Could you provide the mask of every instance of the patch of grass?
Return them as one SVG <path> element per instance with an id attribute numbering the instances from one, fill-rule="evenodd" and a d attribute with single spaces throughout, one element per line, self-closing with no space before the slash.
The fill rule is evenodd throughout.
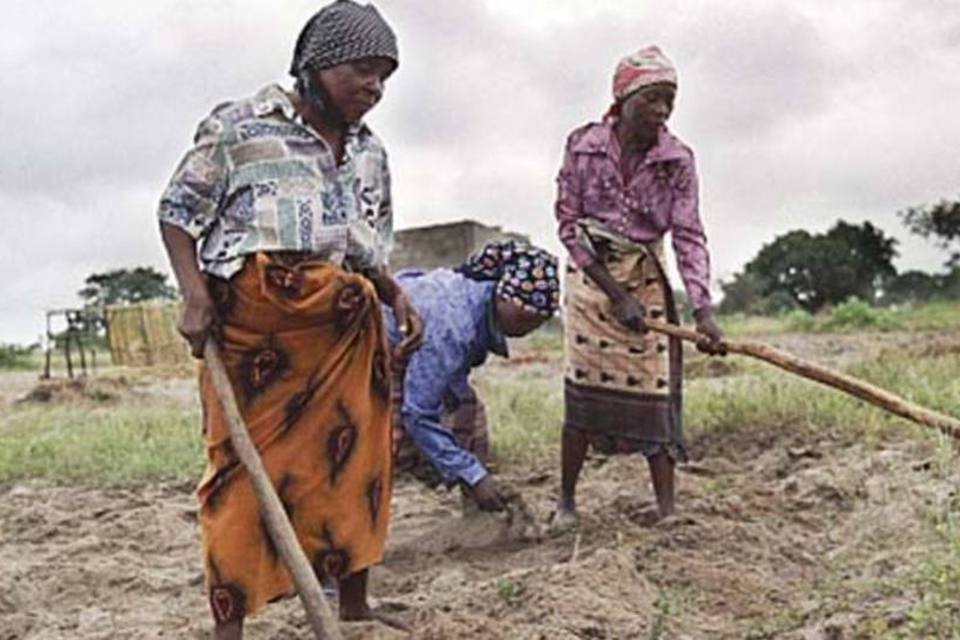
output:
<path id="1" fill-rule="evenodd" d="M 203 461 L 197 412 L 195 408 L 130 403 L 112 407 L 82 408 L 59 405 L 21 407 L 0 419 L 0 483 L 38 477 L 57 482 L 114 483 L 195 479 L 202 470 Z M 880 444 L 894 427 L 920 433 L 928 432 L 851 397 L 762 364 L 744 361 L 744 369 L 735 376 L 689 380 L 685 391 L 684 424 L 690 440 L 707 435 L 759 429 L 780 429 L 809 434 L 828 429 L 854 434 L 869 444 Z M 554 363 L 545 363 L 513 368 L 488 368 L 474 378 L 486 405 L 494 457 L 502 463 L 527 464 L 558 454 L 563 412 L 563 383 Z M 925 358 L 888 353 L 876 361 L 858 364 L 850 372 L 917 403 L 951 415 L 960 415 L 960 353 Z M 944 471 L 953 462 L 943 460 Z"/>
<path id="2" fill-rule="evenodd" d="M 684 374 L 685 380 L 691 380 L 699 378 L 720 378 L 737 375 L 742 375 L 751 370 L 747 361 L 739 358 L 727 358 L 703 357 L 699 356 L 688 358 L 684 361 Z"/>
<path id="3" fill-rule="evenodd" d="M 36 368 L 34 353 L 37 351 L 34 348 L 0 343 L 0 370 L 20 370 Z"/>
<path id="4" fill-rule="evenodd" d="M 763 375 L 739 377 L 708 386 L 711 381 L 692 381 L 685 397 L 685 424 L 692 435 L 762 426 L 811 432 L 826 428 L 849 430 L 862 436 L 869 443 L 875 443 L 895 424 L 919 433 L 923 429 L 844 393 L 780 371 L 768 366 Z M 960 357 L 953 355 L 936 358 L 911 358 L 889 355 L 881 360 L 859 364 L 849 369 L 851 374 L 923 406 L 954 416 L 960 415 Z"/>
<path id="5" fill-rule="evenodd" d="M 828 312 L 815 315 L 798 309 L 776 316 L 745 316 L 741 314 L 726 315 L 719 318 L 719 323 L 726 333 L 732 337 L 748 335 L 772 335 L 784 333 L 814 333 L 872 331 L 948 331 L 960 329 L 960 302 L 950 302 L 944 301 L 913 305 L 901 305 L 890 307 L 873 307 L 858 299 L 852 299 L 836 306 Z"/>
<path id="6" fill-rule="evenodd" d="M 891 310 L 874 307 L 863 301 L 856 298 L 852 298 L 833 308 L 822 321 L 821 329 L 827 331 L 836 331 L 841 332 L 855 330 L 864 330 L 869 329 L 883 331 L 891 331 L 905 328 L 901 319 L 895 312 Z"/>
<path id="7" fill-rule="evenodd" d="M 879 445 L 894 427 L 920 434 L 928 431 L 848 395 L 760 363 L 746 362 L 740 376 L 688 380 L 684 398 L 684 426 L 690 439 L 712 434 L 763 428 L 791 430 L 798 433 L 813 433 L 825 429 L 847 431 L 860 437 L 869 445 Z M 486 405 L 494 455 L 500 462 L 525 463 L 556 452 L 559 446 L 563 411 L 562 378 L 544 367 L 532 366 L 508 373 L 478 375 L 480 391 Z M 960 358 L 957 354 L 919 358 L 887 354 L 882 359 L 857 365 L 849 369 L 852 374 L 914 402 L 949 415 L 960 416 Z"/>
<path id="8" fill-rule="evenodd" d="M 771 335 L 789 332 L 783 315 L 773 316 L 757 316 L 741 314 L 725 314 L 717 317 L 717 322 L 727 336 L 734 337 L 744 336 Z"/>
<path id="9" fill-rule="evenodd" d="M 947 331 L 960 329 L 960 302 L 952 301 L 937 302 L 918 305 L 905 305 L 898 307 L 893 310 L 898 316 L 907 330 L 916 331 Z"/>
<path id="10" fill-rule="evenodd" d="M 871 609 L 856 623 L 856 637 L 878 637 L 901 640 L 911 640 L 915 638 L 960 638 L 960 521 L 960 497 L 952 490 L 940 497 L 917 507 L 925 516 L 925 530 L 921 539 L 911 540 L 918 547 L 899 561 L 897 570 L 888 575 L 861 585 L 844 585 L 842 576 L 838 579 L 839 585 L 857 590 L 861 596 L 871 596 L 864 600 Z M 955 484 L 959 479 L 955 470 L 956 455 L 953 443 L 943 436 L 935 453 L 932 474 Z M 950 459 L 950 468 L 938 469 L 941 462 Z M 884 602 L 896 604 L 892 608 Z"/>
<path id="11" fill-rule="evenodd" d="M 530 334 L 526 339 L 526 345 L 530 350 L 551 353 L 562 353 L 563 349 L 563 335 L 561 330 L 543 329 Z"/>
<path id="12" fill-rule="evenodd" d="M 108 349 L 97 347 L 92 349 L 89 345 L 85 345 L 84 356 L 88 372 L 101 371 L 112 366 L 112 356 Z M 61 348 L 51 351 L 51 373 L 53 377 L 65 377 L 67 372 L 67 365 L 64 350 Z M 38 370 L 45 368 L 46 353 L 41 349 L 37 349 L 32 352 L 28 368 Z M 73 348 L 71 352 L 71 360 L 75 374 L 79 374 L 81 370 L 81 359 L 77 349 Z"/>
<path id="13" fill-rule="evenodd" d="M 891 617 L 888 612 L 867 619 L 863 625 L 882 631 L 882 637 L 907 640 L 914 638 L 960 638 L 960 537 L 960 497 L 955 488 L 920 506 L 931 538 L 919 560 L 907 565 L 899 574 L 881 581 L 878 591 L 896 596 L 903 603 L 897 616 Z M 956 467 L 957 456 L 954 444 L 948 436 L 941 436 L 934 451 L 930 472 L 936 478 L 948 481 L 954 488 L 960 480 Z"/>
<path id="14" fill-rule="evenodd" d="M 939 542 L 931 551 L 921 565 L 914 570 L 908 581 L 919 598 L 906 610 L 906 623 L 891 636 L 899 638 L 935 638 L 956 637 L 960 630 L 960 564 L 960 516 L 955 505 L 942 509 L 934 526 Z"/>
<path id="15" fill-rule="evenodd" d="M 525 367 L 514 372 L 497 375 L 484 374 L 476 377 L 480 393 L 485 403 L 494 457 L 503 462 L 521 463 L 533 461 L 558 445 L 561 432 L 563 405 L 562 378 L 548 367 L 537 365 Z"/>
<path id="16" fill-rule="evenodd" d="M 660 589 L 655 604 L 656 615 L 652 625 L 650 636 L 650 640 L 662 640 L 666 629 L 666 624 L 668 617 L 672 614 L 671 600 L 667 593 L 664 589 Z"/>
<path id="17" fill-rule="evenodd" d="M 138 406 L 88 409 L 59 406 L 22 409 L 6 416 L 0 424 L 0 484 L 35 477 L 59 483 L 123 484 L 133 482 L 165 480 L 179 481 L 197 479 L 203 468 L 203 457 L 197 412 L 174 408 Z"/>
<path id="18" fill-rule="evenodd" d="M 784 315 L 783 318 L 787 330 L 799 333 L 805 333 L 814 332 L 817 328 L 816 318 L 808 312 L 801 309 L 795 309 Z"/>

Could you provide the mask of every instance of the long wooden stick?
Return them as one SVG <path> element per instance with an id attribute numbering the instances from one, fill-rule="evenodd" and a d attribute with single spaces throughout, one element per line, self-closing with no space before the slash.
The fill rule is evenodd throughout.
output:
<path id="1" fill-rule="evenodd" d="M 925 426 L 937 429 L 954 438 L 960 439 L 960 420 L 912 403 L 896 395 L 851 376 L 809 362 L 763 343 L 748 341 L 727 340 L 722 341 L 728 352 L 745 355 L 765 361 L 785 370 L 840 390 L 873 404 L 887 411 Z M 649 329 L 695 343 L 700 337 L 697 331 L 654 320 L 644 320 Z"/>
<path id="2" fill-rule="evenodd" d="M 308 560 L 297 540 L 295 532 L 284 510 L 243 421 L 218 348 L 212 339 L 207 340 L 204 350 L 205 362 L 211 373 L 211 378 L 226 419 L 233 447 L 248 473 L 270 536 L 291 574 L 295 586 L 306 611 L 308 621 L 316 638 L 320 640 L 343 640 L 339 628 Z"/>

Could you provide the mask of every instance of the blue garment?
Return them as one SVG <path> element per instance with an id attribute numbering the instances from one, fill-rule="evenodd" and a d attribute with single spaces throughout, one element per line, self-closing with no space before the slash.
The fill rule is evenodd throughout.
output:
<path id="1" fill-rule="evenodd" d="M 468 379 L 471 369 L 484 363 L 490 351 L 505 358 L 508 354 L 505 336 L 496 324 L 494 301 L 496 281 L 475 281 L 448 269 L 438 269 L 428 272 L 409 270 L 398 273 L 395 278 L 424 322 L 424 339 L 421 347 L 410 359 L 406 367 L 401 414 L 404 429 L 416 446 L 449 484 L 461 479 L 472 487 L 489 473 L 476 456 L 460 447 L 455 438 L 441 423 L 444 395 L 462 398 L 469 392 Z M 395 344 L 401 339 L 391 310 L 384 306 L 383 311 L 391 344 Z"/>

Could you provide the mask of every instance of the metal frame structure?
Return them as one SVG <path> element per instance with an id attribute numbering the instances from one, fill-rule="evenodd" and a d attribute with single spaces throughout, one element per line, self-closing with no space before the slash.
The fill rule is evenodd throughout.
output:
<path id="1" fill-rule="evenodd" d="M 51 359 L 52 353 L 56 346 L 57 335 L 53 333 L 51 326 L 53 317 L 63 316 L 67 324 L 67 328 L 62 335 L 68 377 L 74 380 L 74 368 L 71 353 L 71 344 L 74 343 L 79 353 L 81 376 L 88 376 L 87 361 L 82 336 L 90 334 L 91 326 L 91 318 L 88 310 L 82 309 L 56 309 L 46 311 L 46 334 L 47 342 L 45 352 L 45 364 L 42 379 L 49 379 L 51 375 Z M 91 373 L 96 373 L 96 350 L 92 348 L 90 352 L 91 358 Z"/>

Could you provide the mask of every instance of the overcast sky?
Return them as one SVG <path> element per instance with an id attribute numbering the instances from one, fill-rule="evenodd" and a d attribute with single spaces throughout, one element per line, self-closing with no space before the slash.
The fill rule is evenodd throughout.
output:
<path id="1" fill-rule="evenodd" d="M 369 121 L 391 153 L 397 227 L 471 218 L 529 234 L 534 240 L 558 251 L 552 211 L 555 177 L 565 136 L 572 128 L 599 117 L 607 106 L 612 69 L 623 53 L 657 42 L 679 67 L 680 89 L 671 128 L 696 151 L 701 177 L 701 208 L 713 257 L 714 279 L 728 278 L 778 233 L 797 228 L 821 231 L 840 218 L 857 223 L 867 219 L 901 240 L 899 268 L 937 269 L 946 257 L 921 240 L 908 238 L 895 214 L 900 208 L 960 195 L 960 1 L 940 0 L 381 0 L 376 4 L 398 32 L 401 64 Z M 86 274 L 117 267 L 151 265 L 167 270 L 154 216 L 158 197 L 199 121 L 216 103 L 248 95 L 270 82 L 290 83 L 285 75 L 296 34 L 321 3 L 298 0 L 157 0 L 153 2 L 12 0 L 0 25 L 0 128 L 4 150 L 0 159 L 0 342 L 32 342 L 43 329 L 43 309 L 74 305 Z"/>

